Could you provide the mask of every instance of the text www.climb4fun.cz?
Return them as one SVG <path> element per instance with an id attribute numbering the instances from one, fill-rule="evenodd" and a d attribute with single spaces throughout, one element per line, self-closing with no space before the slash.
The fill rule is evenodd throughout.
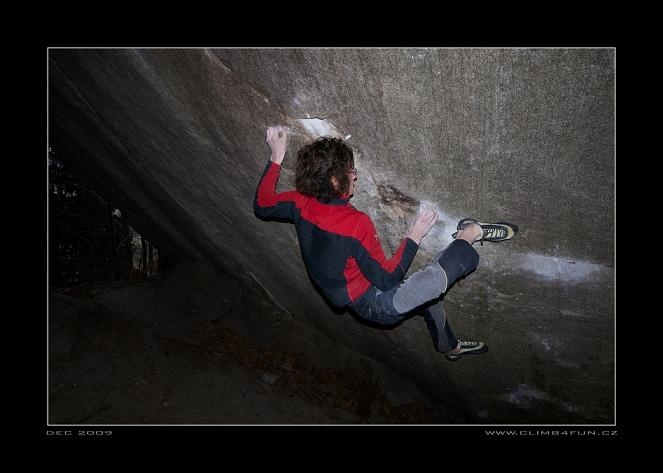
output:
<path id="1" fill-rule="evenodd" d="M 617 430 L 486 430 L 485 434 L 489 436 L 617 436 Z"/>

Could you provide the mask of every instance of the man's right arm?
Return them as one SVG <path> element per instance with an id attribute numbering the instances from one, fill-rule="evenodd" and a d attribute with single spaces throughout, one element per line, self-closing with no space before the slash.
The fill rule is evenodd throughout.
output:
<path id="1" fill-rule="evenodd" d="M 437 213 L 431 208 L 424 208 L 418 215 L 399 247 L 391 258 L 386 258 L 373 223 L 367 215 L 362 216 L 357 232 L 358 239 L 356 245 L 355 258 L 364 276 L 380 290 L 385 291 L 390 289 L 401 281 L 410 266 L 422 240 L 432 227 L 437 219 Z"/>
<path id="2" fill-rule="evenodd" d="M 386 257 L 375 228 L 369 217 L 364 215 L 357 230 L 354 256 L 364 276 L 376 287 L 382 291 L 387 291 L 397 284 L 402 280 L 419 248 L 418 243 L 409 237 L 404 238 L 399 246 L 390 259 Z"/>

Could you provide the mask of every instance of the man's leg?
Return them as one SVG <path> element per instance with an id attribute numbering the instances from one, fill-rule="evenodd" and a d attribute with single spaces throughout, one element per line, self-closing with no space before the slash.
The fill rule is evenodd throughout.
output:
<path id="1" fill-rule="evenodd" d="M 468 274 L 477 268 L 479 257 L 478 253 L 472 248 L 472 244 L 483 234 L 480 225 L 474 224 L 458 232 L 457 238 L 444 250 L 439 254 L 433 262 L 410 276 L 396 288 L 381 294 L 379 298 L 386 299 L 384 306 L 392 306 L 397 313 L 406 313 L 440 296 L 459 278 Z"/>
<path id="2" fill-rule="evenodd" d="M 454 350 L 458 345 L 458 340 L 452 332 L 449 324 L 441 301 L 439 301 L 425 308 L 423 314 L 427 326 L 436 349 L 441 352 L 448 352 Z"/>
<path id="3" fill-rule="evenodd" d="M 457 339 L 452 331 L 441 302 L 441 300 L 425 308 L 423 315 L 435 346 L 439 352 L 444 352 L 447 359 L 451 361 L 457 361 L 463 356 L 470 354 L 480 354 L 488 351 L 488 347 L 484 342 L 478 341 L 470 341 Z"/>

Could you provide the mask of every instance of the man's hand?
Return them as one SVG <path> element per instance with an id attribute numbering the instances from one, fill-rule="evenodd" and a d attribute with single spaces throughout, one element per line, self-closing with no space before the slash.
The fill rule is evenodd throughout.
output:
<path id="1" fill-rule="evenodd" d="M 407 235 L 407 237 L 411 239 L 419 245 L 437 220 L 437 212 L 432 207 L 424 207 L 413 223 Z"/>
<path id="2" fill-rule="evenodd" d="M 282 162 L 285 156 L 287 145 L 287 129 L 284 127 L 278 126 L 280 127 L 269 127 L 267 130 L 267 136 L 266 140 L 270 147 L 272 152 L 270 160 L 280 165 Z"/>

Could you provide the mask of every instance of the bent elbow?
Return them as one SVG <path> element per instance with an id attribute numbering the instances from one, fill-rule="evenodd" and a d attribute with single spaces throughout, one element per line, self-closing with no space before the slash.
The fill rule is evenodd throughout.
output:
<path id="1" fill-rule="evenodd" d="M 384 292 L 388 291 L 400 283 L 402 279 L 401 271 L 397 270 L 392 273 L 387 275 L 381 279 L 381 281 L 375 286 L 380 290 Z"/>
<path id="2" fill-rule="evenodd" d="M 259 218 L 263 219 L 267 217 L 268 216 L 265 208 L 259 206 L 256 199 L 255 199 L 253 207 L 254 215 Z"/>

